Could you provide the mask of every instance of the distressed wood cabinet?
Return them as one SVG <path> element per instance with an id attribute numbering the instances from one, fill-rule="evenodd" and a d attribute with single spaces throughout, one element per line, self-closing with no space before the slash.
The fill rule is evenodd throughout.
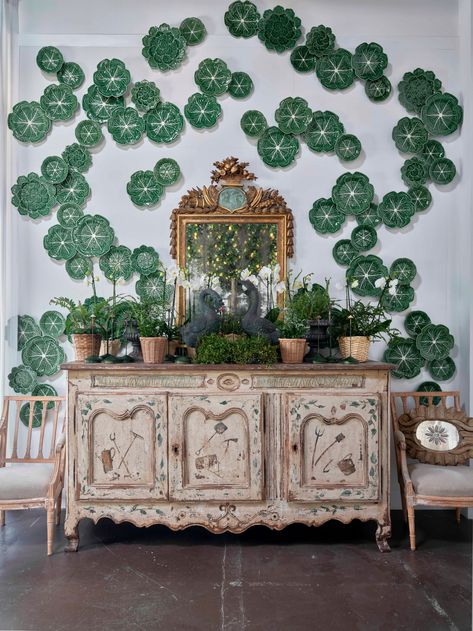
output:
<path id="1" fill-rule="evenodd" d="M 333 519 L 346 523 L 354 519 L 377 521 L 376 540 L 381 551 L 389 550 L 390 523 L 389 506 L 389 365 L 377 363 L 354 365 L 203 366 L 195 365 L 92 365 L 72 362 L 62 367 L 68 370 L 68 493 L 65 529 L 69 550 L 78 550 L 78 524 L 83 517 L 96 521 L 105 516 L 116 522 L 128 521 L 138 526 L 164 524 L 175 530 L 198 524 L 216 533 L 227 531 L 240 532 L 256 524 L 278 529 L 295 522 L 316 526 Z"/>

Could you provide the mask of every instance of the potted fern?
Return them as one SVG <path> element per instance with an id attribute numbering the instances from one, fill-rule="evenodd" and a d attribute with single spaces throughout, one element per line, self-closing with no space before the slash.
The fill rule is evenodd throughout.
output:
<path id="1" fill-rule="evenodd" d="M 102 336 L 102 323 L 108 310 L 108 304 L 106 300 L 100 299 L 90 299 L 84 303 L 78 302 L 66 297 L 59 297 L 51 300 L 50 303 L 68 310 L 68 314 L 66 318 L 65 331 L 66 335 L 72 340 L 76 361 L 84 361 L 87 357 L 99 355 Z"/>
<path id="2" fill-rule="evenodd" d="M 169 327 L 163 315 L 161 304 L 153 301 L 141 300 L 131 300 L 130 303 L 133 316 L 137 326 L 144 363 L 163 363 L 167 351 L 168 341 Z"/>
<path id="3" fill-rule="evenodd" d="M 306 336 L 308 331 L 307 321 L 299 317 L 296 312 L 291 311 L 290 304 L 285 311 L 285 316 L 283 321 L 278 321 L 276 324 L 279 330 L 279 345 L 282 362 L 290 364 L 302 363 L 305 355 L 307 344 Z"/>

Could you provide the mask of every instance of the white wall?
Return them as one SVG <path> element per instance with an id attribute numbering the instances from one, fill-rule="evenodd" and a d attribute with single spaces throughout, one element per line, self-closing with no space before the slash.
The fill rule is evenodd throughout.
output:
<path id="1" fill-rule="evenodd" d="M 232 155 L 249 162 L 261 186 L 278 188 L 295 215 L 295 268 L 315 272 L 317 278 L 331 277 L 334 284 L 344 278 L 344 270 L 335 263 L 330 250 L 339 238 L 348 238 L 356 222 L 350 221 L 338 235 L 320 236 L 311 228 L 307 214 L 315 198 L 329 197 L 336 178 L 350 166 L 331 156 L 314 154 L 303 143 L 296 164 L 286 169 L 271 170 L 258 158 L 256 143 L 246 138 L 238 125 L 243 111 L 260 108 L 270 121 L 280 100 L 288 96 L 304 96 L 314 110 L 334 110 L 350 132 L 360 137 L 365 152 L 352 169 L 368 174 L 379 198 L 391 190 L 404 190 L 399 171 L 405 158 L 396 150 L 390 134 L 398 119 L 407 115 L 394 94 L 386 103 L 374 104 L 367 99 L 361 81 L 342 93 L 327 92 L 313 75 L 298 75 L 291 67 L 288 54 L 270 54 L 257 38 L 246 40 L 232 38 L 222 21 L 228 2 L 182 0 L 172 3 L 155 0 L 80 0 L 19 0 L 19 63 L 16 89 L 18 99 L 38 99 L 49 82 L 35 64 L 36 53 L 42 45 L 58 45 L 66 60 L 79 62 L 86 74 L 86 83 L 76 92 L 81 98 L 89 86 L 97 63 L 104 58 L 123 58 L 134 80 L 155 80 L 165 100 L 173 101 L 182 109 L 189 95 L 198 90 L 192 75 L 204 57 L 221 57 L 231 69 L 249 71 L 256 87 L 252 96 L 243 102 L 220 96 L 224 117 L 213 131 L 197 131 L 187 124 L 182 138 L 171 147 L 152 144 L 146 137 L 139 145 L 124 148 L 116 145 L 105 130 L 106 142 L 93 157 L 93 166 L 86 175 L 93 192 L 86 211 L 109 217 L 120 243 L 132 248 L 144 244 L 155 246 L 164 260 L 168 261 L 169 215 L 187 189 L 208 183 L 213 161 Z M 471 185 L 464 160 L 470 123 L 467 116 L 462 134 L 443 139 L 448 157 L 455 162 L 459 174 L 453 187 L 430 186 L 434 205 L 401 231 L 378 229 L 378 244 L 373 253 L 379 254 L 387 265 L 400 256 L 412 257 L 418 268 L 414 307 L 427 311 L 435 323 L 447 323 L 456 337 L 455 360 L 459 369 L 456 378 L 443 389 L 461 387 L 467 399 L 469 395 L 469 287 L 471 278 L 469 253 Z M 339 46 L 352 50 L 362 41 L 379 41 L 390 58 L 388 75 L 395 87 L 404 73 L 417 67 L 433 70 L 443 83 L 444 90 L 465 98 L 465 46 L 469 43 L 470 29 L 459 23 L 459 11 L 469 6 L 468 0 L 396 0 L 295 0 L 284 4 L 295 9 L 306 29 L 321 23 L 332 27 Z M 62 263 L 53 262 L 42 247 L 43 236 L 55 221 L 54 216 L 34 222 L 19 217 L 15 208 L 10 208 L 17 233 L 11 270 L 13 286 L 18 286 L 17 301 L 12 294 L 9 314 L 28 313 L 38 317 L 48 308 L 49 299 L 60 294 L 84 298 L 89 289 L 69 278 Z M 151 68 L 141 54 L 141 38 L 151 26 L 166 22 L 176 26 L 190 14 L 202 18 L 209 33 L 202 45 L 188 48 L 187 60 L 178 70 L 164 74 Z M 140 211 L 131 204 L 125 189 L 130 174 L 139 169 L 149 169 L 164 155 L 178 160 L 185 178 L 167 194 L 156 209 Z M 82 110 L 71 123 L 54 125 L 51 135 L 37 148 L 14 143 L 13 177 L 38 170 L 46 155 L 60 154 L 65 146 L 75 141 L 73 128 L 84 116 Z M 394 389 L 411 389 L 430 376 L 426 373 L 413 381 L 394 383 Z M 20 363 L 14 348 L 10 347 L 6 367 Z M 110 286 L 101 280 L 98 292 L 107 296 Z M 382 357 L 383 344 L 376 344 L 372 358 Z M 260 10 L 274 6 L 277 2 L 257 1 Z M 394 319 L 401 330 L 403 316 Z M 122 291 L 132 292 L 132 282 Z"/>

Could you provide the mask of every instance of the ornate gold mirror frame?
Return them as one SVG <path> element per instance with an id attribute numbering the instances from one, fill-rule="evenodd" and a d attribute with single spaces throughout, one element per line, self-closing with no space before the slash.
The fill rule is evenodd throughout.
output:
<path id="1" fill-rule="evenodd" d="M 214 224 L 228 224 L 228 231 L 235 230 L 242 234 L 242 226 L 260 225 L 259 229 L 253 230 L 253 239 L 263 232 L 276 242 L 271 244 L 273 262 L 279 264 L 279 280 L 285 279 L 287 271 L 287 259 L 293 257 L 294 245 L 293 216 L 283 197 L 275 189 L 264 189 L 247 183 L 256 179 L 255 175 L 247 171 L 248 163 L 240 163 L 237 158 L 231 157 L 221 162 L 215 162 L 216 169 L 211 172 L 211 185 L 191 189 L 180 200 L 179 207 L 173 210 L 171 222 L 170 252 L 179 267 L 188 270 L 191 263 L 189 254 L 188 229 L 194 230 L 193 235 L 197 239 L 203 230 L 212 230 L 204 227 Z M 186 313 L 186 291 L 180 286 L 178 300 L 178 322 L 182 322 Z M 245 266 L 242 260 L 242 265 L 237 268 L 241 270 Z M 264 265 L 269 264 L 263 260 Z"/>

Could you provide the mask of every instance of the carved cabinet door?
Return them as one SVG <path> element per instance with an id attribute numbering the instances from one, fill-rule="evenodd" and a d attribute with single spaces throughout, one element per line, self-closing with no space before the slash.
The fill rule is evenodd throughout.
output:
<path id="1" fill-rule="evenodd" d="M 170 498 L 177 500 L 231 500 L 238 499 L 257 500 L 263 497 L 263 419 L 262 399 L 261 395 L 223 394 L 204 396 L 171 395 L 169 402 L 169 472 Z"/>
<path id="2" fill-rule="evenodd" d="M 103 498 L 129 500 L 167 499 L 167 441 L 166 396 L 139 394 L 93 394 L 78 394 L 76 406 L 77 458 L 77 469 L 76 492 L 79 499 Z"/>
<path id="3" fill-rule="evenodd" d="M 339 395 L 334 396 L 314 394 L 289 394 L 285 396 L 287 449 L 289 465 L 287 484 L 287 495 L 290 500 L 315 501 L 322 500 L 377 500 L 379 496 L 380 475 L 379 466 L 379 438 L 382 408 L 380 398 L 376 395 L 360 395 L 356 397 Z"/>

